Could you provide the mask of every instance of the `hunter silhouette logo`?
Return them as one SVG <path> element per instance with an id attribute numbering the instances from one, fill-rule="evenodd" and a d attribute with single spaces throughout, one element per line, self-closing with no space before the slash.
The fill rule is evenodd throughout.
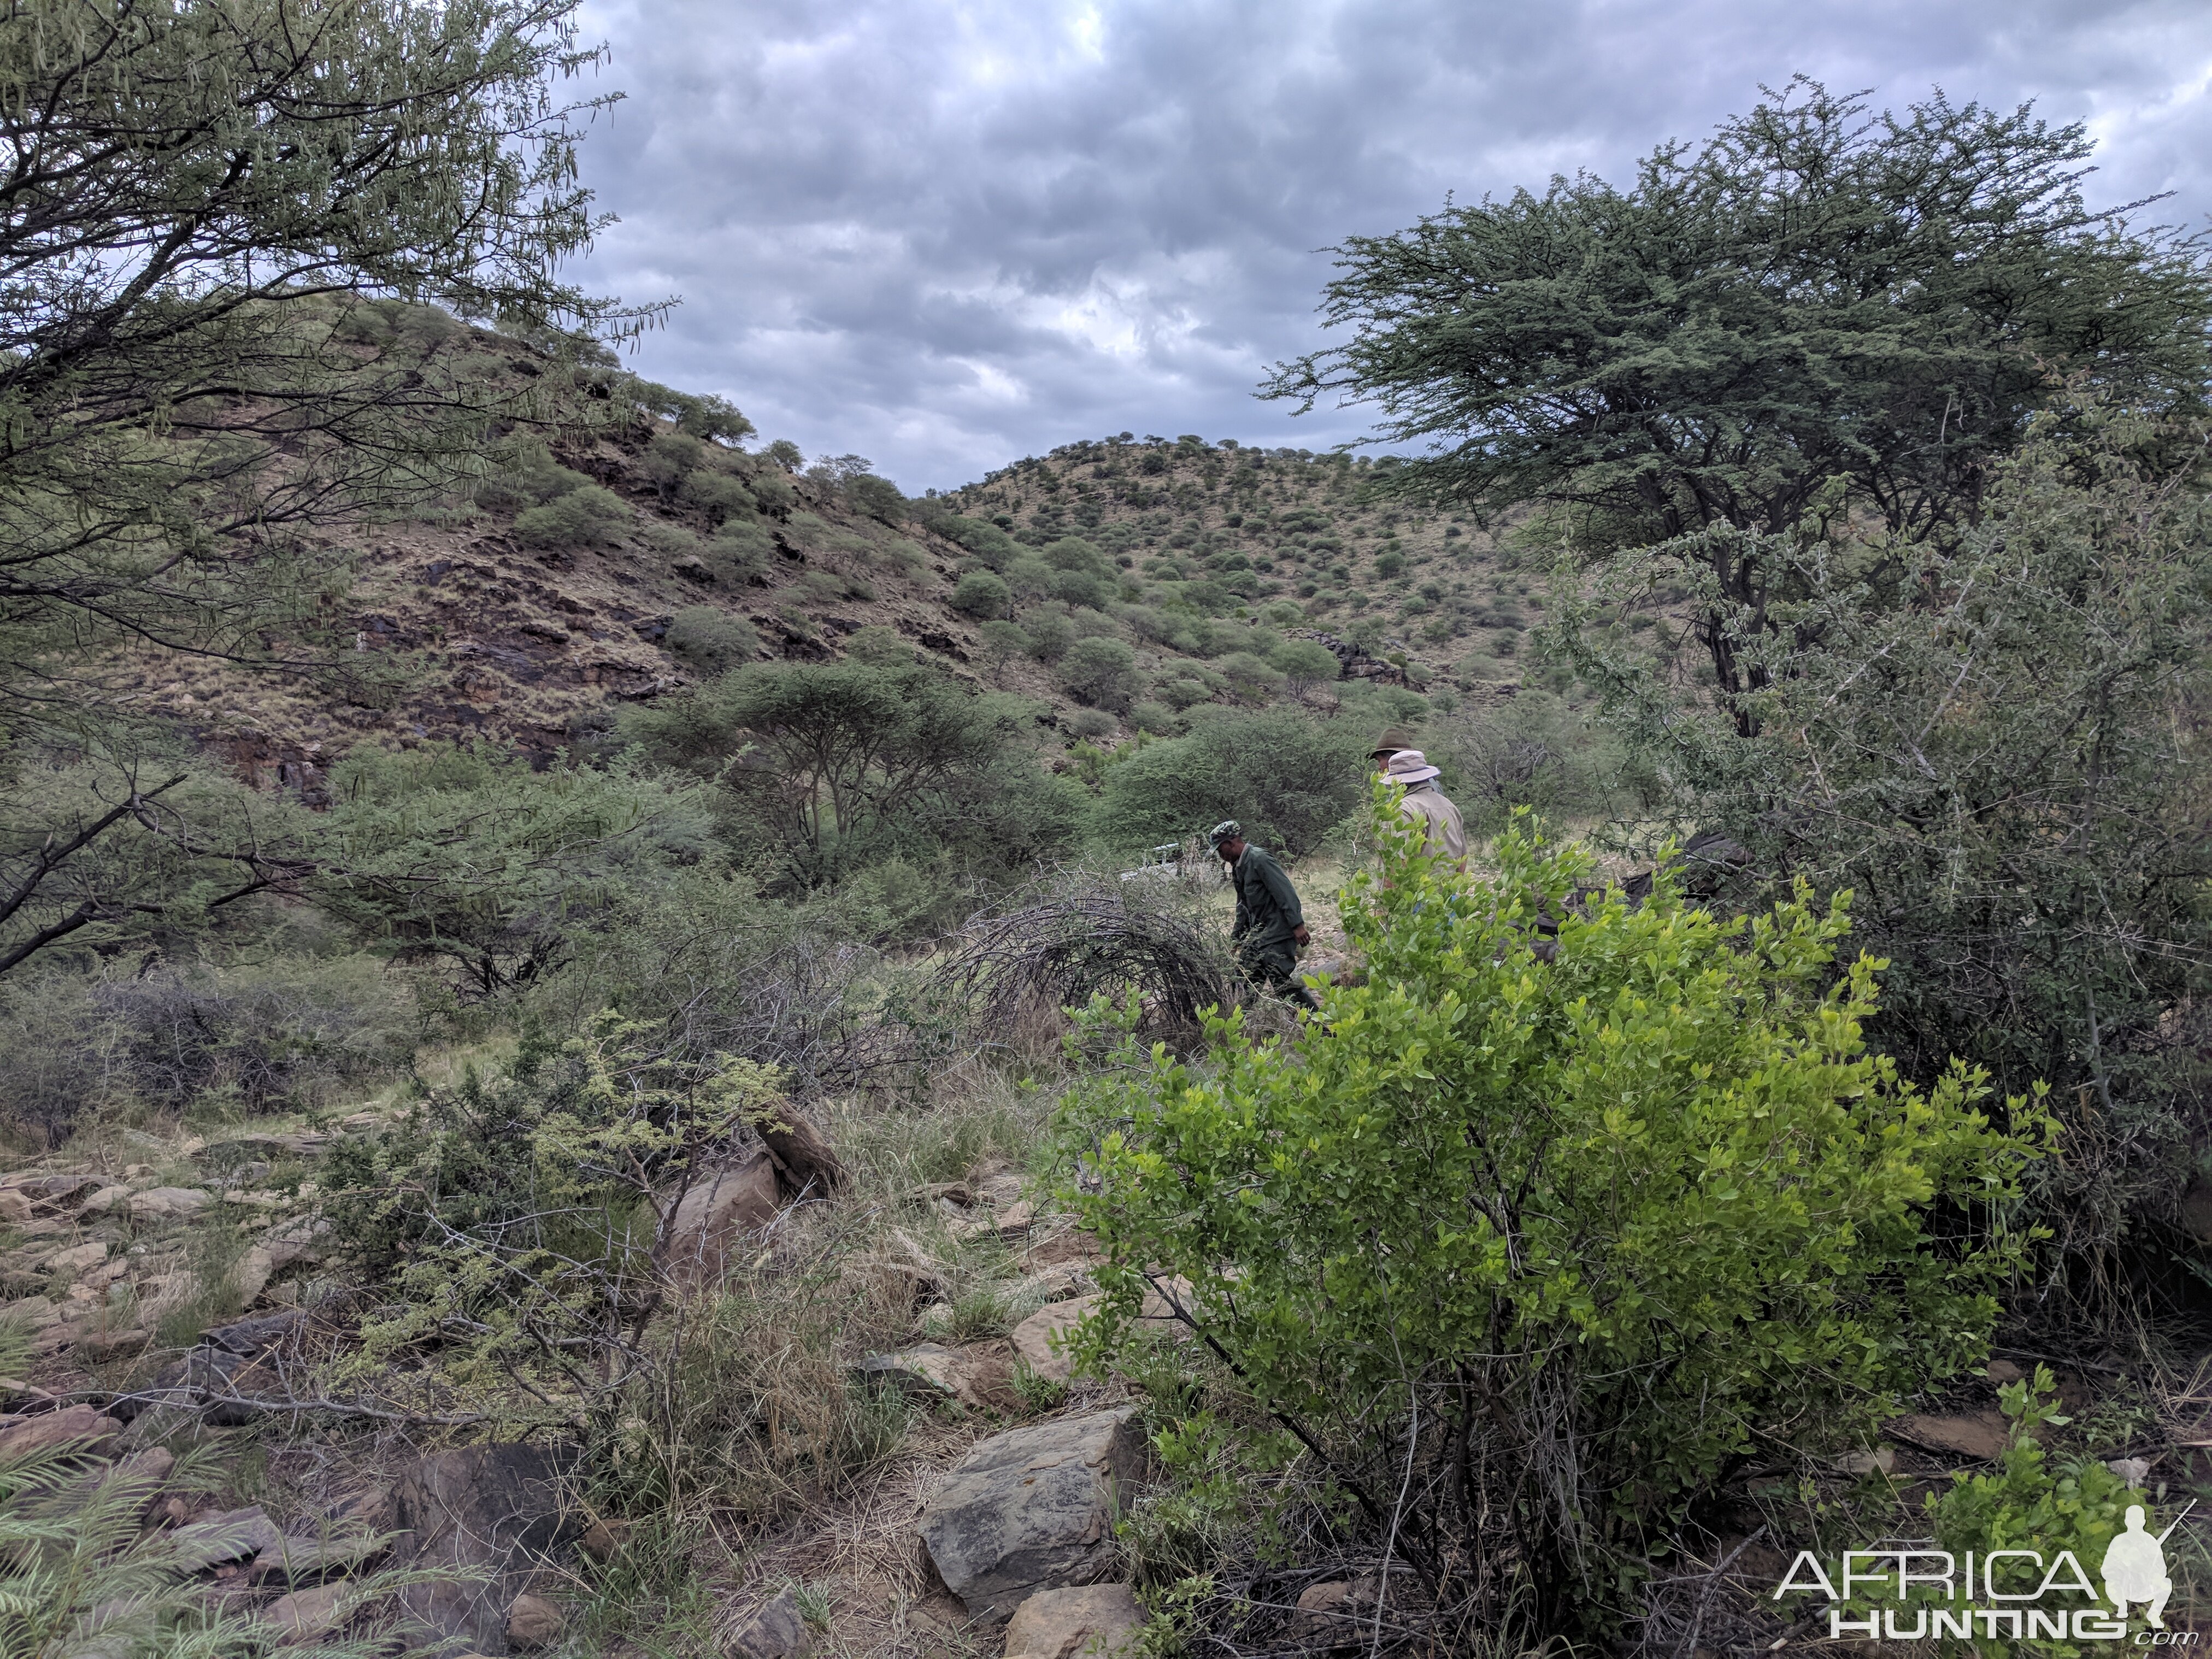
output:
<path id="1" fill-rule="evenodd" d="M 2155 1537 L 2145 1533 L 2145 1512 L 2140 1505 L 2129 1507 L 2124 1515 L 2125 1530 L 2113 1537 L 2102 1560 L 2102 1574 L 2106 1595 L 2115 1606 L 2118 1618 L 2125 1620 L 2130 1602 L 2148 1603 L 2148 1621 L 2153 1629 L 2164 1630 L 2163 1613 L 2173 1587 L 2164 1562 L 2163 1544 L 2180 1518 Z"/>
<path id="2" fill-rule="evenodd" d="M 2144 1507 L 2131 1504 L 2100 1561 L 2102 1595 L 2073 1551 L 2062 1548 L 2051 1556 L 2021 1547 L 1958 1554 L 1934 1548 L 1905 1547 L 1845 1552 L 1833 1577 L 1811 1551 L 1801 1551 L 1771 1596 L 1777 1601 L 1793 1593 L 1819 1593 L 1832 1604 L 1828 1613 L 1830 1639 L 1907 1642 L 1943 1638 L 2127 1641 L 2130 1609 L 2140 1608 L 2148 1628 L 2133 1639 L 2136 1646 L 2194 1646 L 2196 1632 L 2166 1632 L 2163 1617 L 2174 1586 L 2165 1561 L 2164 1544 L 2195 1504 L 2194 1499 L 2162 1532 L 2148 1533 Z M 1895 1605 L 1869 1609 L 1868 1601 L 1889 1601 Z"/>

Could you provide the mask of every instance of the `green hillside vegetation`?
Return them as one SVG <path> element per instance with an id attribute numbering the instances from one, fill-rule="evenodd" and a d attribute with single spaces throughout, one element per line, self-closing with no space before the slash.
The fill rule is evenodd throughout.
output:
<path id="1" fill-rule="evenodd" d="M 144 13 L 40 0 L 0 22 L 0 134 L 15 147 L 0 348 L 0 1650 L 88 1656 L 501 1651 L 972 1658 L 1005 1643 L 993 1573 L 1039 1561 L 1145 1618 L 1134 1653 L 1750 1654 L 1826 1638 L 1825 1604 L 1774 1596 L 1791 1556 L 1901 1538 L 2100 1554 L 2132 1502 L 2168 1523 L 2207 1486 L 2201 1387 L 2212 1261 L 2212 799 L 2203 744 L 2212 642 L 2205 252 L 2081 202 L 2082 131 L 1938 100 L 1891 118 L 1797 82 L 1698 148 L 1662 146 L 1625 191 L 1583 178 L 1350 245 L 1325 305 L 1340 347 L 1279 368 L 1270 392 L 1370 403 L 1399 459 L 1118 434 L 913 497 L 856 454 L 806 458 L 722 398 L 646 380 L 615 349 L 652 316 L 556 281 L 597 222 L 572 169 L 586 115 L 554 92 L 587 64 L 566 4 L 181 4 Z M 1208 825 L 1228 817 L 1279 858 L 1305 900 L 1309 1010 L 1243 976 Z M 1386 725 L 1431 752 L 1471 832 L 1467 866 L 1425 855 L 1368 758 Z M 2207 1532 L 2172 1533 L 2175 1626 L 2200 1615 Z M 931 1528 L 972 1474 L 1004 1512 Z"/>

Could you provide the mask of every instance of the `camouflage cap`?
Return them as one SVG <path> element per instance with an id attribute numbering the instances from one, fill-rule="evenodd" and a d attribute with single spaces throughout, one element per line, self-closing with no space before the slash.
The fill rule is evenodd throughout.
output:
<path id="1" fill-rule="evenodd" d="M 1241 824 L 1234 819 L 1224 821 L 1217 824 L 1208 834 L 1209 843 L 1217 848 L 1228 840 L 1242 838 L 1243 833 Z"/>
<path id="2" fill-rule="evenodd" d="M 1371 757 L 1384 757 L 1416 747 L 1415 740 L 1408 730 L 1401 726 L 1393 726 L 1384 730 L 1378 737 L 1370 752 Z"/>

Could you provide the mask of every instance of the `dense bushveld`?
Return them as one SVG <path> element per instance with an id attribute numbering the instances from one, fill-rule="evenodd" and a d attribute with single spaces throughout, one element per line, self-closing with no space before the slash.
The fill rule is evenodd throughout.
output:
<path id="1" fill-rule="evenodd" d="M 2189 1491 L 2212 1205 L 2206 1104 L 2207 273 L 2200 248 L 2084 204 L 2081 132 L 1937 100 L 1893 118 L 1796 82 L 1697 149 L 1662 147 L 1626 191 L 1580 179 L 1349 246 L 1326 310 L 1348 342 L 1276 371 L 1273 395 L 1368 399 L 1408 460 L 1119 434 L 912 499 L 862 461 L 763 442 L 736 407 L 629 374 L 607 343 L 646 319 L 552 279 L 592 222 L 568 167 L 582 113 L 553 94 L 581 60 L 562 4 L 357 5 L 319 34 L 292 0 L 138 16 L 54 0 L 0 23 L 0 118 L 20 154 L 83 161 L 99 201 L 21 174 L 2 245 L 26 279 L 0 297 L 0 1097 L 14 1163 L 61 1182 L 10 1194 L 0 1384 L 21 1407 L 133 1399 L 210 1325 L 272 1303 L 312 1316 L 282 1377 L 224 1410 L 142 1415 L 211 1491 L 301 1503 L 416 1439 L 557 1442 L 605 1545 L 561 1585 L 572 1650 L 693 1651 L 779 1583 L 844 1651 L 962 1650 L 981 1639 L 915 1571 L 908 1528 L 923 1474 L 981 1430 L 1099 1399 L 1138 1404 L 1158 1476 L 1120 1515 L 1118 1561 L 1149 1601 L 1151 1651 L 1323 1645 L 1290 1604 L 1340 1583 L 1372 1652 L 1772 1645 L 1797 1629 L 1748 1586 L 1795 1549 L 1924 1533 L 2101 1551 L 2129 1498 Z M 270 1634 L 218 1616 L 123 1476 L 88 1477 L 62 1448 L 0 1466 L 0 1626 L 14 1652 L 80 1651 L 126 1605 L 144 1650 L 242 1652 Z M 1316 1017 L 1245 990 L 1224 962 L 1220 878 L 1191 837 L 1231 816 L 1287 860 L 1331 949 Z M 1414 857 L 1364 759 L 1386 724 L 1436 757 L 1477 842 L 1465 872 Z M 740 1249 L 682 1258 L 681 1198 L 742 1151 L 776 1150 L 779 1203 Z M 1002 1364 L 991 1382 L 915 1399 L 854 1369 L 924 1336 Z M 1079 1290 L 1099 1294 L 1067 1380 L 1008 1360 L 1007 1332 Z M 2011 1425 L 1992 1475 L 1879 1444 L 1956 1422 L 2000 1402 Z M 1686 866 L 1671 849 L 1704 832 L 1731 855 Z M 103 259 L 155 246 L 146 282 Z"/>

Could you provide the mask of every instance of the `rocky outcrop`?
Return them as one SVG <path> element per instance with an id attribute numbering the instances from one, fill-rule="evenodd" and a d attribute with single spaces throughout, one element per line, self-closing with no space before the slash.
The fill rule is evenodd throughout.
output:
<path id="1" fill-rule="evenodd" d="M 947 1474 L 924 1509 L 920 1528 L 926 1550 L 946 1587 L 976 1620 L 999 1624 L 1036 1591 L 1095 1583 L 1112 1566 L 1111 1523 L 1127 1488 L 1143 1471 L 1143 1441 L 1129 1425 L 1134 1408 L 1124 1407 L 1033 1426 L 996 1436 L 976 1444 Z"/>

